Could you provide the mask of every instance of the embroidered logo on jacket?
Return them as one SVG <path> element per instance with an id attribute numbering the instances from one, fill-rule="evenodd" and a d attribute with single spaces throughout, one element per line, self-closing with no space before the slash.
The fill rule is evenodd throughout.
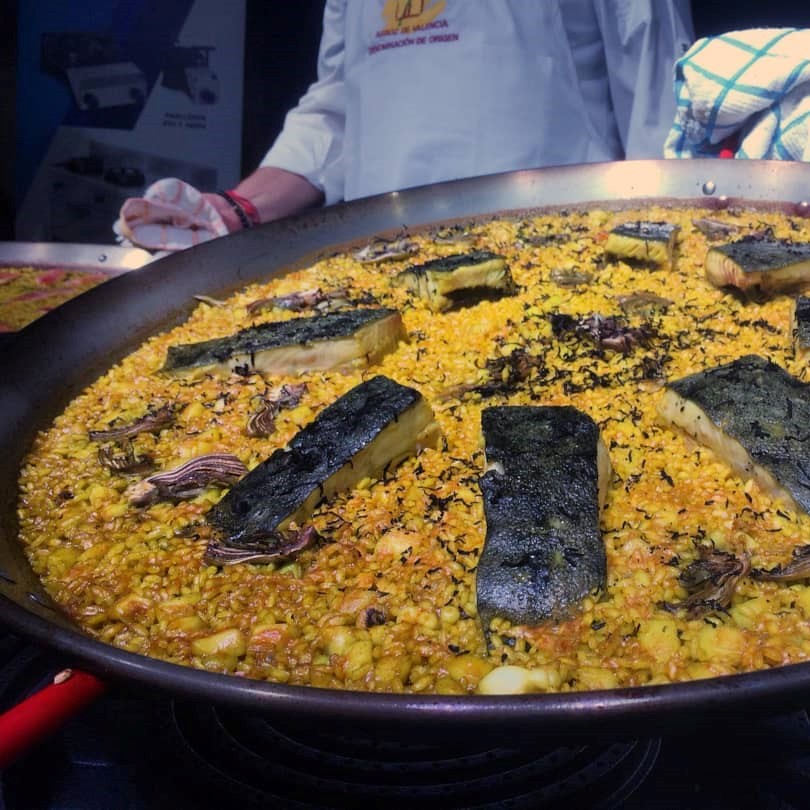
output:
<path id="1" fill-rule="evenodd" d="M 374 42 L 369 47 L 369 54 L 373 55 L 381 51 L 417 45 L 433 45 L 459 40 L 458 32 L 446 30 L 450 27 L 447 18 L 442 15 L 447 5 L 446 0 L 386 0 L 382 9 L 383 28 L 374 33 Z"/>
<path id="2" fill-rule="evenodd" d="M 409 32 L 436 19 L 445 10 L 446 0 L 386 0 L 382 13 L 386 29 L 401 32 Z"/>

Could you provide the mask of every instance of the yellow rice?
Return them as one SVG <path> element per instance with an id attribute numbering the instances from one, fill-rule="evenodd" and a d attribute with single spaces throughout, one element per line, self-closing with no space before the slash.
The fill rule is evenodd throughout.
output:
<path id="1" fill-rule="evenodd" d="M 51 427 L 39 434 L 20 476 L 20 537 L 28 557 L 53 599 L 91 635 L 125 649 L 185 665 L 269 681 L 362 690 L 454 694 L 475 692 L 485 674 L 505 664 L 532 670 L 532 689 L 566 691 L 682 681 L 803 661 L 810 656 L 810 586 L 741 580 L 729 609 L 690 620 L 661 606 L 685 598 L 677 576 L 697 555 L 696 542 L 750 557 L 754 567 L 769 568 L 789 560 L 793 548 L 810 543 L 810 520 L 735 476 L 722 461 L 660 422 L 655 409 L 662 392 L 636 376 L 640 360 L 669 341 L 665 373 L 670 380 L 756 351 L 805 379 L 807 369 L 792 349 L 789 296 L 751 304 L 709 285 L 702 269 L 708 241 L 691 223 L 702 211 L 650 208 L 619 212 L 591 211 L 474 223 L 471 246 L 505 254 L 519 289 L 516 295 L 437 315 L 390 280 L 407 265 L 460 251 L 458 246 L 434 243 L 428 232 L 412 235 L 421 247 L 416 257 L 364 266 L 346 253 L 238 293 L 223 307 L 200 304 L 185 324 L 151 339 L 73 401 Z M 134 420 L 151 407 L 174 401 L 182 408 L 175 427 L 134 439 L 135 450 L 166 470 L 205 452 L 233 452 L 251 469 L 284 444 L 318 412 L 363 379 L 380 372 L 420 390 L 432 404 L 447 447 L 424 451 L 382 481 L 369 481 L 321 506 L 312 521 L 325 542 L 290 561 L 216 568 L 201 563 L 206 542 L 193 531 L 224 491 L 213 487 L 189 501 L 133 508 L 124 493 L 133 480 L 102 468 L 87 431 Z M 607 591 L 601 599 L 590 599 L 567 621 L 529 629 L 495 621 L 489 649 L 476 615 L 474 575 L 485 529 L 478 478 L 482 470 L 480 411 L 489 404 L 572 403 L 598 421 L 615 471 L 602 524 L 608 562 Z M 313 287 L 348 287 L 357 295 L 371 292 L 381 304 L 400 308 L 410 339 L 373 368 L 263 380 L 259 376 L 173 380 L 158 373 L 169 345 L 228 335 L 254 322 L 294 317 L 278 308 L 248 317 L 246 303 Z M 552 336 L 549 313 L 621 315 L 616 297 L 642 290 L 666 297 L 675 303 L 651 319 L 661 336 L 625 356 Z M 675 269 L 651 270 L 603 260 L 603 236 L 614 224 L 638 219 L 664 220 L 681 225 Z M 509 395 L 447 397 L 453 386 L 486 381 L 485 362 L 522 346 L 559 373 L 552 383 L 534 378 Z M 280 412 L 275 435 L 249 439 L 244 430 L 254 397 L 270 385 L 305 380 L 310 388 L 298 407 Z M 712 214 L 749 232 L 771 226 L 778 237 L 810 242 L 810 224 L 769 212 L 737 211 Z M 573 267 L 593 274 L 589 283 L 567 288 L 550 281 L 550 273 Z M 560 232 L 577 227 L 574 239 L 534 246 L 519 242 L 519 234 Z M 369 608 L 385 622 L 366 627 Z"/>

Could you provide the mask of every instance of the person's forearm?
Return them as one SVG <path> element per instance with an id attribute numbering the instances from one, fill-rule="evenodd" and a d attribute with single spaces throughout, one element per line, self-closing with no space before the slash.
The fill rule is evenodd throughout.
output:
<path id="1" fill-rule="evenodd" d="M 300 212 L 323 203 L 323 193 L 300 175 L 275 167 L 260 167 L 236 186 L 233 191 L 251 202 L 258 213 L 260 222 L 267 222 Z M 242 225 L 237 213 L 229 203 L 218 194 L 205 195 L 220 214 L 230 232 L 241 230 Z"/>

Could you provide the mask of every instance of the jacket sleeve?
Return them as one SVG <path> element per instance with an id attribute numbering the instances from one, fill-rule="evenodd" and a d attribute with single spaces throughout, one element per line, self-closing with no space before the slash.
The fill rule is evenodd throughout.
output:
<path id="1" fill-rule="evenodd" d="M 341 200 L 344 195 L 343 162 L 343 140 L 345 116 L 344 55 L 344 24 L 346 0 L 327 0 L 324 11 L 323 28 L 319 51 L 317 81 L 313 83 L 294 109 L 288 112 L 281 132 L 259 165 L 277 167 L 303 176 L 314 186 L 324 192 L 326 205 Z"/>
<path id="2" fill-rule="evenodd" d="M 595 5 L 604 43 L 611 98 L 626 158 L 659 158 L 663 156 L 664 143 L 675 118 L 674 65 L 693 42 L 694 34 L 689 0 L 596 0 Z"/>

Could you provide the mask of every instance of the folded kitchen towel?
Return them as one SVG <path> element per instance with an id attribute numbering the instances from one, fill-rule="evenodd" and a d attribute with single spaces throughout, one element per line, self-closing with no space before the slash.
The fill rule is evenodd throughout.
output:
<path id="1" fill-rule="evenodd" d="M 810 160 L 810 29 L 783 28 L 742 30 L 698 40 L 675 65 L 676 118 L 665 144 L 665 157 L 716 157 L 732 143 L 735 158 Z"/>
<path id="2" fill-rule="evenodd" d="M 196 188 L 177 178 L 165 178 L 156 182 L 149 187 L 141 198 L 131 198 L 125 201 L 120 210 L 119 218 L 113 226 L 119 241 L 151 250 L 171 252 L 181 250 L 227 234 L 228 230 L 218 212 Z"/>

